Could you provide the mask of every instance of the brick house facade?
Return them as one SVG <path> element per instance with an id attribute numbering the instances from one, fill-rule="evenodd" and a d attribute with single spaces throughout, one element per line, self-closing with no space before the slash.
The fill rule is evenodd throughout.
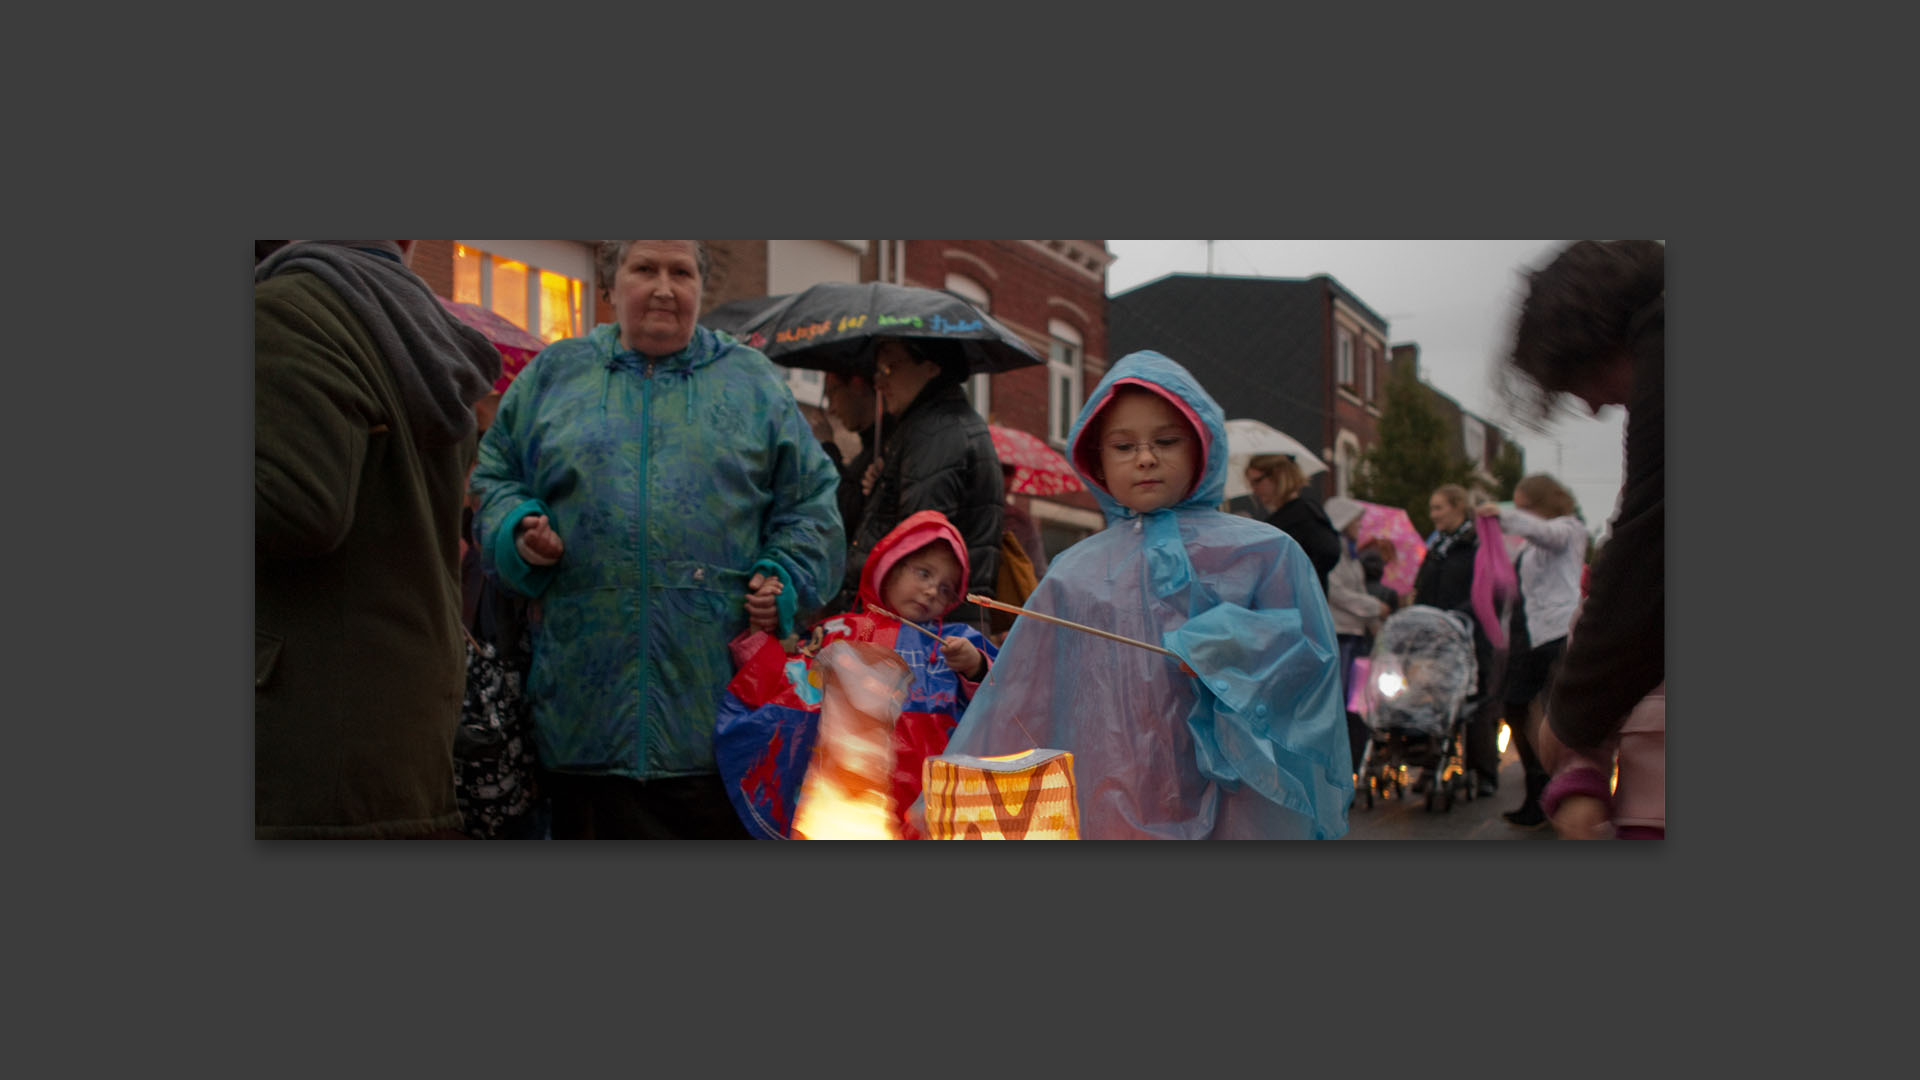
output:
<path id="1" fill-rule="evenodd" d="M 1171 274 L 1113 297 L 1109 304 L 1110 341 L 1116 356 L 1146 348 L 1168 355 L 1192 371 L 1232 419 L 1257 419 L 1301 441 L 1330 466 L 1311 481 L 1322 496 L 1348 492 L 1360 455 L 1377 441 L 1377 423 L 1384 401 L 1387 322 L 1327 274 L 1304 279 Z"/>
<path id="2" fill-rule="evenodd" d="M 1416 379 L 1427 395 L 1430 404 L 1443 418 L 1451 434 L 1451 446 L 1476 469 L 1481 482 L 1491 490 L 1495 483 L 1492 468 L 1506 446 L 1512 445 L 1524 466 L 1524 448 L 1504 429 L 1465 409 L 1453 398 L 1419 379 L 1418 357 L 1419 347 L 1414 342 L 1392 346 L 1390 354 L 1391 370 L 1398 370 L 1401 365 L 1411 365 Z"/>

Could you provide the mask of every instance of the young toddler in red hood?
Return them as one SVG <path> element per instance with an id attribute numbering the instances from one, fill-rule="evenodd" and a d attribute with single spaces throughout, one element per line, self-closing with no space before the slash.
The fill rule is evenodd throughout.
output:
<path id="1" fill-rule="evenodd" d="M 749 830 L 762 837 L 788 836 L 794 805 L 817 728 L 821 689 L 812 681 L 811 660 L 826 644 L 842 638 L 888 644 L 908 663 L 915 679 L 894 730 L 893 795 L 906 837 L 920 837 L 904 813 L 920 794 L 922 765 L 927 756 L 939 755 L 998 651 L 974 626 L 942 621 L 963 599 L 969 568 L 964 539 L 948 519 L 938 511 L 921 511 L 906 518 L 877 543 L 864 564 L 858 592 L 859 610 L 820 621 L 798 655 L 782 654 L 769 638 L 743 659 L 740 672 L 727 688 L 716 727 L 715 749 L 729 794 Z M 875 614 L 870 605 L 891 614 Z"/>

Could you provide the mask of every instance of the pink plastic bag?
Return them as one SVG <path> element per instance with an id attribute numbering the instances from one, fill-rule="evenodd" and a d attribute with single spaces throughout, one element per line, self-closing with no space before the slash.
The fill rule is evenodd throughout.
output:
<path id="1" fill-rule="evenodd" d="M 1505 619 L 1518 589 L 1516 575 L 1510 562 L 1503 532 L 1497 515 L 1478 516 L 1475 525 L 1480 540 L 1476 552 L 1471 596 L 1474 610 L 1483 631 L 1496 650 L 1505 650 L 1507 643 Z"/>
<path id="2" fill-rule="evenodd" d="M 1356 656 L 1352 662 L 1346 704 L 1346 711 L 1364 716 L 1366 712 L 1366 688 L 1370 670 L 1370 658 L 1365 656 Z"/>

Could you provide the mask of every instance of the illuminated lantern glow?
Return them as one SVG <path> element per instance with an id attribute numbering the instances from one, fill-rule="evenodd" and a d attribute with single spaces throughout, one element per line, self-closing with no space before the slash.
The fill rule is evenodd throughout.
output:
<path id="1" fill-rule="evenodd" d="M 796 839 L 901 839 L 891 786 L 893 759 L 892 731 L 914 681 L 910 667 L 892 648 L 870 642 L 842 640 L 831 643 L 816 656 L 815 671 L 823 671 L 823 696 L 817 741 L 797 799 L 791 836 Z"/>
<path id="2" fill-rule="evenodd" d="M 923 765 L 923 789 L 928 834 L 931 839 L 991 839 L 1070 840 L 1079 838 L 1079 820 L 1072 754 L 1064 750 L 1033 749 L 1016 754 L 988 757 L 953 754 L 928 757 Z"/>

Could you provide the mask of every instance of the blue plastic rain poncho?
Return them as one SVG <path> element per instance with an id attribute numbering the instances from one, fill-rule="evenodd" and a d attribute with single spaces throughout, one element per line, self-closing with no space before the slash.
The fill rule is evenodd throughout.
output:
<path id="1" fill-rule="evenodd" d="M 755 569 L 783 578 L 782 615 L 815 606 L 841 580 L 845 543 L 835 499 L 838 475 L 777 371 L 763 355 L 707 328 L 698 328 L 686 350 L 652 361 L 618 344 L 617 327 L 610 324 L 544 349 L 507 390 L 481 447 L 470 486 L 481 499 L 477 520 L 484 562 L 510 586 L 541 601 L 528 684 L 541 763 L 547 768 L 645 779 L 716 773 L 712 742 L 717 704 L 733 671 L 727 642 L 746 627 L 745 586 Z M 554 567 L 528 566 L 514 549 L 514 525 L 529 513 L 547 514 L 566 551 Z"/>
<path id="2" fill-rule="evenodd" d="M 1018 618 L 992 670 L 948 743 L 947 754 L 1001 755 L 1038 747 L 1072 752 L 1083 838 L 1281 839 L 1341 837 L 1353 789 L 1335 632 L 1314 568 L 1296 542 L 1268 524 L 1216 511 L 1223 494 L 1227 452 L 1222 411 L 1184 368 L 1156 352 L 1135 352 L 1115 365 L 1092 393 L 1070 432 L 1071 458 L 1105 513 L 1108 527 L 1057 555 L 1026 607 L 1174 650 L 1200 676 L 1196 681 L 1164 655 L 1028 618 Z M 1098 459 L 1096 416 L 1124 380 L 1144 385 L 1168 398 L 1202 428 L 1204 460 L 1194 490 L 1172 507 L 1140 515 L 1120 504 L 1091 474 L 1085 461 Z"/>

